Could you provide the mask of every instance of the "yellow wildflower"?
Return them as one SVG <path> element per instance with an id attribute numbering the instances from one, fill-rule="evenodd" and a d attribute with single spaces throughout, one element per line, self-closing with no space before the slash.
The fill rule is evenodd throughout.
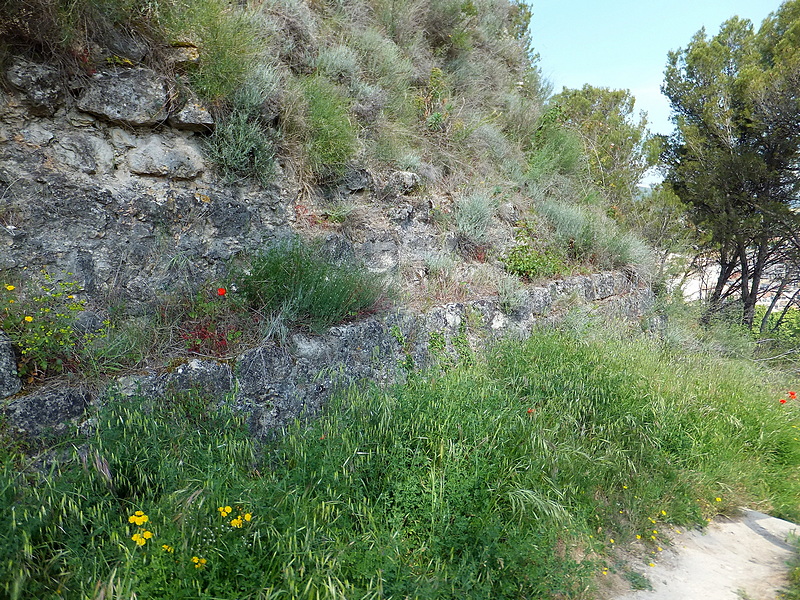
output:
<path id="1" fill-rule="evenodd" d="M 230 525 L 235 528 L 241 528 L 243 523 L 242 519 L 241 517 L 237 517 L 230 521 Z"/>
<path id="2" fill-rule="evenodd" d="M 128 522 L 136 525 L 141 526 L 149 520 L 149 517 L 141 511 L 136 511 L 133 515 L 129 516 Z"/>
<path id="3" fill-rule="evenodd" d="M 24 319 L 27 322 L 31 322 L 33 321 L 33 317 L 31 316 L 25 316 Z"/>
<path id="4" fill-rule="evenodd" d="M 164 544 L 163 543 L 162 548 L 165 552 L 172 553 L 174 552 L 174 548 L 166 544 Z"/>
<path id="5" fill-rule="evenodd" d="M 146 540 L 141 534 L 137 533 L 130 538 L 138 545 L 136 546 L 143 546 L 146 542 Z"/>
<path id="6" fill-rule="evenodd" d="M 248 522 L 251 521 L 252 517 L 252 514 L 250 513 L 245 513 L 244 518 L 244 520 Z"/>
<path id="7" fill-rule="evenodd" d="M 142 532 L 142 537 L 146 539 L 150 539 L 153 537 L 153 533 L 150 531 L 146 530 Z"/>
<path id="8" fill-rule="evenodd" d="M 232 508 L 229 506 L 223 506 L 225 507 L 220 507 L 217 509 L 220 513 L 223 518 L 228 516 L 232 511 Z"/>
<path id="9" fill-rule="evenodd" d="M 8 291 L 13 291 L 15 288 L 15 286 L 9 284 L 5 286 Z"/>
<path id="10" fill-rule="evenodd" d="M 193 556 L 191 560 L 195 565 L 195 568 L 198 569 L 202 568 L 206 565 L 207 561 L 205 558 L 200 558 L 196 556 Z"/>

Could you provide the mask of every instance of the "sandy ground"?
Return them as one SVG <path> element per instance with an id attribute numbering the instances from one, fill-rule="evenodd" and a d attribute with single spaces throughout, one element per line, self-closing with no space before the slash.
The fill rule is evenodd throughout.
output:
<path id="1" fill-rule="evenodd" d="M 719 518 L 704 529 L 671 534 L 672 544 L 654 556 L 642 558 L 628 555 L 625 566 L 603 577 L 601 597 L 616 600 L 775 600 L 780 598 L 780 590 L 786 585 L 789 568 L 787 564 L 797 553 L 791 542 L 800 532 L 800 526 L 751 510 L 743 510 L 741 516 L 731 519 Z M 632 571 L 644 576 L 652 587 L 651 591 L 622 591 L 631 587 L 622 575 Z"/>

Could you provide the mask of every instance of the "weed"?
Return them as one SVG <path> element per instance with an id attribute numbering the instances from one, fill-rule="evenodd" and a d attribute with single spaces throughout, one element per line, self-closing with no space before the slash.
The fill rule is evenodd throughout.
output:
<path id="1" fill-rule="evenodd" d="M 516 277 L 511 277 L 505 273 L 497 278 L 496 283 L 499 300 L 501 308 L 507 313 L 511 313 L 522 305 L 526 298 L 524 287 Z"/>
<path id="2" fill-rule="evenodd" d="M 633 590 L 652 590 L 653 588 L 649 580 L 643 575 L 634 571 L 627 571 L 624 575 L 625 579 L 629 582 Z"/>
<path id="3" fill-rule="evenodd" d="M 274 150 L 269 138 L 261 125 L 249 118 L 246 112 L 234 109 L 232 113 L 218 120 L 214 132 L 208 139 L 205 146 L 207 154 L 212 161 L 216 163 L 225 179 L 231 183 L 249 177 L 255 178 L 263 185 L 269 183 L 275 175 Z"/>
<path id="4" fill-rule="evenodd" d="M 524 242 L 513 247 L 504 254 L 501 259 L 507 271 L 512 274 L 522 278 L 527 281 L 532 281 L 542 278 L 563 275 L 570 272 L 563 259 L 552 250 L 548 249 L 538 250 L 528 243 Z"/>
<path id="5" fill-rule="evenodd" d="M 496 201 L 489 194 L 476 192 L 460 198 L 456 207 L 455 216 L 455 222 L 457 233 L 459 237 L 458 241 L 460 249 L 468 254 L 473 254 L 486 246 L 489 239 L 488 234 L 496 208 Z"/>

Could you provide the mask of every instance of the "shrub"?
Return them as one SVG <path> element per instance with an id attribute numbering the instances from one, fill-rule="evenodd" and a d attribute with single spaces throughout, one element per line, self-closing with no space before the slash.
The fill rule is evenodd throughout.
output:
<path id="1" fill-rule="evenodd" d="M 575 134 L 556 123 L 547 123 L 548 112 L 542 117 L 545 122 L 534 137 L 533 146 L 529 153 L 528 162 L 527 178 L 535 182 L 556 175 L 572 175 L 579 172 L 585 160 L 581 141 Z"/>
<path id="2" fill-rule="evenodd" d="M 272 315 L 280 314 L 291 323 L 319 332 L 336 323 L 376 309 L 387 293 L 386 285 L 379 277 L 348 265 L 338 265 L 323 258 L 317 245 L 304 243 L 299 238 L 275 244 L 251 260 L 249 268 L 240 275 L 240 288 L 248 302 L 256 311 Z"/>
<path id="3" fill-rule="evenodd" d="M 540 250 L 526 242 L 517 245 L 508 250 L 501 259 L 507 271 L 528 281 L 564 274 L 568 272 L 568 268 L 563 259 L 552 250 L 546 248 Z"/>
<path id="4" fill-rule="evenodd" d="M 369 28 L 353 32 L 350 42 L 357 52 L 360 63 L 363 68 L 365 77 L 369 78 L 387 89 L 402 90 L 407 89 L 414 72 L 414 65 L 396 44 L 374 29 Z"/>
<path id="5" fill-rule="evenodd" d="M 245 111 L 235 109 L 230 114 L 218 120 L 215 130 L 205 143 L 207 156 L 216 163 L 225 179 L 231 182 L 253 176 L 263 185 L 269 183 L 275 175 L 274 151 L 273 146 L 263 127 L 256 121 L 251 120 Z"/>
<path id="6" fill-rule="evenodd" d="M 175 4 L 163 20 L 170 38 L 175 39 L 188 38 L 201 46 L 200 61 L 189 73 L 192 86 L 205 100 L 218 105 L 225 104 L 244 83 L 262 56 L 265 47 L 260 38 L 256 23 L 251 14 L 239 8 L 231 8 L 226 0 L 201 0 L 197 2 Z"/>
<path id="7" fill-rule="evenodd" d="M 567 251 L 570 258 L 580 261 L 588 261 L 601 268 L 625 267 L 634 270 L 641 276 L 647 277 L 653 273 L 655 260 L 652 249 L 634 233 L 620 231 L 614 222 L 597 209 L 587 205 L 566 204 L 562 202 L 548 201 L 538 205 L 537 209 L 554 227 L 557 240 Z"/>
<path id="8" fill-rule="evenodd" d="M 496 208 L 496 200 L 486 193 L 476 192 L 459 198 L 455 213 L 455 222 L 458 238 L 459 247 L 464 251 L 471 253 L 477 248 L 485 246 L 488 241 L 488 233 Z"/>
<path id="9" fill-rule="evenodd" d="M 501 308 L 507 313 L 511 313 L 522 305 L 526 299 L 526 295 L 524 287 L 517 278 L 502 274 L 496 281 L 498 296 Z"/>
<path id="10" fill-rule="evenodd" d="M 349 118 L 347 101 L 334 84 L 322 77 L 308 77 L 303 83 L 304 94 L 307 102 L 308 118 L 305 145 L 306 158 L 312 174 L 322 181 L 334 179 L 344 174 L 347 163 L 355 153 L 357 139 L 355 129 Z"/>
<path id="11" fill-rule="evenodd" d="M 43 280 L 40 286 L 33 284 L 37 289 L 29 290 L 30 296 L 22 295 L 14 285 L 5 283 L 0 292 L 0 305 L 3 311 L 0 315 L 0 329 L 8 334 L 20 355 L 18 366 L 19 375 L 30 382 L 37 378 L 85 368 L 84 362 L 90 357 L 89 349 L 94 340 L 106 337 L 108 321 L 101 328 L 88 330 L 79 321 L 78 315 L 86 308 L 86 302 L 75 297 L 82 289 L 75 281 L 56 281 L 48 272 L 42 272 Z"/>
<path id="12" fill-rule="evenodd" d="M 338 44 L 333 46 L 320 49 L 317 59 L 316 64 L 319 73 L 336 82 L 350 85 L 357 81 L 359 74 L 358 58 L 353 50 L 347 46 Z"/>

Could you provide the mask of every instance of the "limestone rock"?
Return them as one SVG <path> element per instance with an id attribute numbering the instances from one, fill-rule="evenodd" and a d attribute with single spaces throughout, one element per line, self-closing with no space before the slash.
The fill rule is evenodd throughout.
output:
<path id="1" fill-rule="evenodd" d="M 15 398 L 8 403 L 2 410 L 13 432 L 28 437 L 35 437 L 50 432 L 60 432 L 65 430 L 69 422 L 83 415 L 91 399 L 90 394 L 85 390 L 74 388 L 65 388 L 61 386 L 41 390 Z"/>
<path id="2" fill-rule="evenodd" d="M 206 132 L 212 130 L 215 124 L 215 120 L 206 106 L 194 94 L 190 94 L 181 108 L 171 114 L 168 120 L 169 125 L 177 129 L 201 132 Z"/>
<path id="3" fill-rule="evenodd" d="M 398 171 L 393 173 L 389 176 L 388 180 L 381 193 L 382 198 L 386 199 L 397 196 L 406 195 L 416 190 L 419 186 L 421 182 L 421 178 L 416 173 L 405 171 Z"/>
<path id="4" fill-rule="evenodd" d="M 23 92 L 27 101 L 31 107 L 31 112 L 38 116 L 52 116 L 56 111 L 63 100 L 63 90 L 58 69 L 51 66 L 36 63 L 19 58 L 15 58 L 11 62 L 7 75 L 8 80 L 14 87 Z"/>
<path id="5" fill-rule="evenodd" d="M 200 55 L 199 49 L 192 45 L 183 45 L 181 46 L 174 46 L 163 50 L 164 58 L 170 63 L 176 66 L 185 66 L 199 63 Z"/>
<path id="6" fill-rule="evenodd" d="M 78 98 L 77 107 L 81 110 L 115 123 L 133 126 L 151 126 L 165 121 L 168 116 L 168 87 L 165 79 L 150 69 L 142 68 L 133 68 L 99 72 L 93 76 L 90 82 Z"/>
<path id="7" fill-rule="evenodd" d="M 127 156 L 128 166 L 131 172 L 142 175 L 157 176 L 164 176 L 176 179 L 192 179 L 198 176 L 204 169 L 203 157 L 197 149 L 181 138 L 176 138 L 169 140 L 160 136 L 152 136 L 147 143 L 130 151 Z"/>
<path id="8" fill-rule="evenodd" d="M 69 133 L 62 136 L 53 147 L 52 151 L 56 160 L 71 168 L 76 169 L 87 174 L 94 174 L 100 172 L 108 172 L 114 169 L 114 155 L 112 147 L 103 139 L 86 133 Z"/>
<path id="9" fill-rule="evenodd" d="M 0 332 L 0 398 L 5 398 L 13 395 L 20 391 L 22 384 L 17 372 L 16 358 L 11 341 L 6 334 Z"/>

